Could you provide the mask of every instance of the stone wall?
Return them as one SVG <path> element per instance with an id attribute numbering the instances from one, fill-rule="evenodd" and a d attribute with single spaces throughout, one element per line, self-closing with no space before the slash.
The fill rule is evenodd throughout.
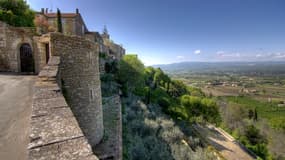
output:
<path id="1" fill-rule="evenodd" d="M 102 104 L 101 99 L 101 94 L 100 79 L 98 59 L 99 59 L 99 47 L 95 43 L 85 39 L 85 38 L 74 36 L 65 36 L 61 34 L 57 33 L 51 33 L 50 36 L 51 52 L 53 56 L 61 56 L 60 73 L 63 87 L 65 91 L 65 96 L 80 126 L 87 138 L 90 144 L 94 146 L 100 142 L 103 136 L 104 131 L 103 124 Z"/>
<path id="2" fill-rule="evenodd" d="M 25 43 L 30 45 L 33 51 L 33 55 L 37 54 L 33 50 L 35 44 L 33 42 L 33 37 L 35 34 L 35 28 L 14 27 L 10 26 L 5 23 L 1 21 L 0 22 L 0 71 L 6 71 L 19 72 L 21 71 L 20 64 L 20 53 L 19 55 L 20 46 Z M 37 72 L 39 69 L 36 65 L 35 68 Z M 36 56 L 34 56 L 35 62 L 36 60 Z"/>
<path id="3" fill-rule="evenodd" d="M 57 159 L 66 160 L 74 159 L 91 160 L 99 160 L 93 153 L 91 147 L 88 143 L 81 130 L 72 112 L 66 102 L 57 83 L 57 79 L 60 79 L 59 71 L 60 57 L 51 57 L 47 66 L 39 73 L 39 77 L 36 83 L 34 92 L 33 101 L 31 124 L 30 139 L 30 143 L 28 147 L 29 159 L 32 160 L 36 160 L 40 159 L 45 160 L 59 160 Z"/>
<path id="4" fill-rule="evenodd" d="M 35 73 L 39 73 L 40 70 L 47 64 L 45 44 L 49 43 L 49 38 L 47 35 L 39 36 L 36 35 L 36 29 L 34 28 L 18 27 L 14 27 L 10 26 L 5 23 L 0 21 L 0 71 L 11 72 L 21 72 L 20 49 L 21 45 L 24 44 L 29 44 L 32 50 L 32 51 L 34 62 Z"/>

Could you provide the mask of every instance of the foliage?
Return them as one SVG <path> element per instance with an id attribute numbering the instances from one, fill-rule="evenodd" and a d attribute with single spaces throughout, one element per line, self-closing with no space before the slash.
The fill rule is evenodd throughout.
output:
<path id="1" fill-rule="evenodd" d="M 187 86 L 181 81 L 177 80 L 173 80 L 170 84 L 169 91 L 169 93 L 172 97 L 177 98 L 183 95 L 188 93 L 187 90 Z"/>
<path id="2" fill-rule="evenodd" d="M 283 109 L 278 109 L 277 104 L 273 102 L 265 102 L 256 100 L 249 97 L 241 96 L 237 97 L 227 97 L 227 100 L 232 103 L 238 105 L 242 106 L 245 109 L 250 109 L 254 111 L 254 120 L 257 120 L 263 118 L 267 119 L 270 123 L 271 127 L 285 131 L 285 110 Z"/>
<path id="3" fill-rule="evenodd" d="M 248 127 L 247 125 L 244 136 L 241 137 L 241 142 L 248 148 L 263 159 L 269 159 L 270 155 L 267 148 L 267 139 L 262 135 L 261 135 L 259 130 L 253 125 L 249 125 Z"/>
<path id="4" fill-rule="evenodd" d="M 111 61 L 107 61 L 105 64 L 105 69 L 106 73 L 110 73 L 114 74 L 118 72 L 119 68 L 118 70 L 118 61 L 117 60 L 113 60 Z"/>
<path id="5" fill-rule="evenodd" d="M 123 114 L 123 127 L 124 125 L 123 134 L 123 159 L 159 159 L 170 160 L 177 159 L 186 160 L 191 159 L 195 160 L 206 159 L 215 159 L 213 154 L 207 150 L 201 147 L 198 139 L 193 137 L 196 143 L 192 143 L 192 147 L 197 149 L 194 151 L 188 146 L 181 142 L 185 137 L 183 131 L 176 125 L 174 121 L 170 118 L 164 115 L 158 107 L 151 105 L 147 106 L 135 98 L 123 98 L 123 103 L 125 107 L 125 114 Z M 189 124 L 182 128 L 189 128 Z M 191 134 L 187 135 L 192 138 Z"/>
<path id="6" fill-rule="evenodd" d="M 63 33 L 63 31 L 62 22 L 61 13 L 59 9 L 57 9 L 57 31 L 61 33 Z"/>
<path id="7" fill-rule="evenodd" d="M 10 25 L 18 27 L 33 27 L 34 25 L 33 21 L 34 19 L 35 14 L 34 11 L 32 11 L 24 0 L 1 0 L 0 3 L 0 20 L 5 22 L 9 24 Z"/>
<path id="8" fill-rule="evenodd" d="M 209 122 L 219 124 L 221 121 L 220 115 L 218 109 L 216 102 L 207 98 L 201 98 L 187 95 L 183 95 L 181 99 L 181 104 L 186 110 L 188 114 L 188 120 L 189 120 L 194 117 L 198 117 L 202 115 L 203 119 Z"/>
<path id="9" fill-rule="evenodd" d="M 34 22 L 35 26 L 39 27 L 41 30 L 41 34 L 43 32 L 47 32 L 49 27 L 48 21 L 42 16 L 36 16 L 34 20 Z"/>
<path id="10" fill-rule="evenodd" d="M 144 66 L 142 62 L 138 59 L 136 55 L 126 55 L 120 60 L 117 75 L 117 79 L 118 83 L 122 85 L 122 89 L 123 93 L 125 96 L 129 94 L 129 93 L 133 93 L 141 95 L 142 95 L 146 94 L 144 92 Z"/>

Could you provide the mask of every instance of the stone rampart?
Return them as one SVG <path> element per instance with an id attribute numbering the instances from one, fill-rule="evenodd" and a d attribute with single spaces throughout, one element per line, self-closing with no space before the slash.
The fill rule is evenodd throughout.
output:
<path id="1" fill-rule="evenodd" d="M 60 68 L 59 69 L 61 78 L 62 86 L 64 90 L 65 97 L 75 116 L 84 134 L 87 138 L 92 147 L 99 143 L 103 137 L 104 132 L 103 123 L 103 119 L 101 93 L 101 89 L 99 67 L 99 46 L 93 42 L 86 39 L 82 37 L 74 36 L 66 36 L 62 34 L 56 33 L 50 33 L 50 42 L 51 54 L 54 56 L 60 56 L 61 58 Z"/>
<path id="2" fill-rule="evenodd" d="M 88 160 L 99 160 L 93 153 L 92 150 L 78 124 L 70 108 L 67 104 L 60 88 L 57 82 L 60 78 L 59 69 L 60 57 L 56 56 L 52 56 L 48 63 L 39 74 L 38 79 L 36 82 L 34 91 L 32 113 L 31 121 L 30 142 L 28 147 L 29 157 L 30 160 L 36 160 L 40 159 L 45 160 L 73 160 L 77 159 Z"/>

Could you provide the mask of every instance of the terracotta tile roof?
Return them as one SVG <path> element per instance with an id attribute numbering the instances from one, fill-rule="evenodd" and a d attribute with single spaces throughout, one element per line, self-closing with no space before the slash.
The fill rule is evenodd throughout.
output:
<path id="1" fill-rule="evenodd" d="M 61 13 L 61 17 L 64 18 L 72 18 L 77 16 L 79 14 L 73 13 Z M 56 18 L 57 17 L 57 13 L 45 13 L 44 15 L 50 18 Z"/>

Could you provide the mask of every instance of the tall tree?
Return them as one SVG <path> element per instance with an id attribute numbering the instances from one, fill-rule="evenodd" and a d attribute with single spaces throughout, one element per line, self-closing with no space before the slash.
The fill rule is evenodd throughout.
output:
<path id="1" fill-rule="evenodd" d="M 254 112 L 254 120 L 257 121 L 258 120 L 257 109 L 255 107 Z"/>
<path id="2" fill-rule="evenodd" d="M 35 15 L 34 11 L 32 11 L 24 0 L 0 0 L 0 20 L 5 22 L 9 24 L 10 25 L 18 27 L 32 27 L 34 26 L 34 22 L 33 22 Z"/>
<path id="3" fill-rule="evenodd" d="M 62 25 L 61 13 L 59 9 L 57 7 L 57 22 L 58 32 L 62 33 L 63 32 Z"/>

